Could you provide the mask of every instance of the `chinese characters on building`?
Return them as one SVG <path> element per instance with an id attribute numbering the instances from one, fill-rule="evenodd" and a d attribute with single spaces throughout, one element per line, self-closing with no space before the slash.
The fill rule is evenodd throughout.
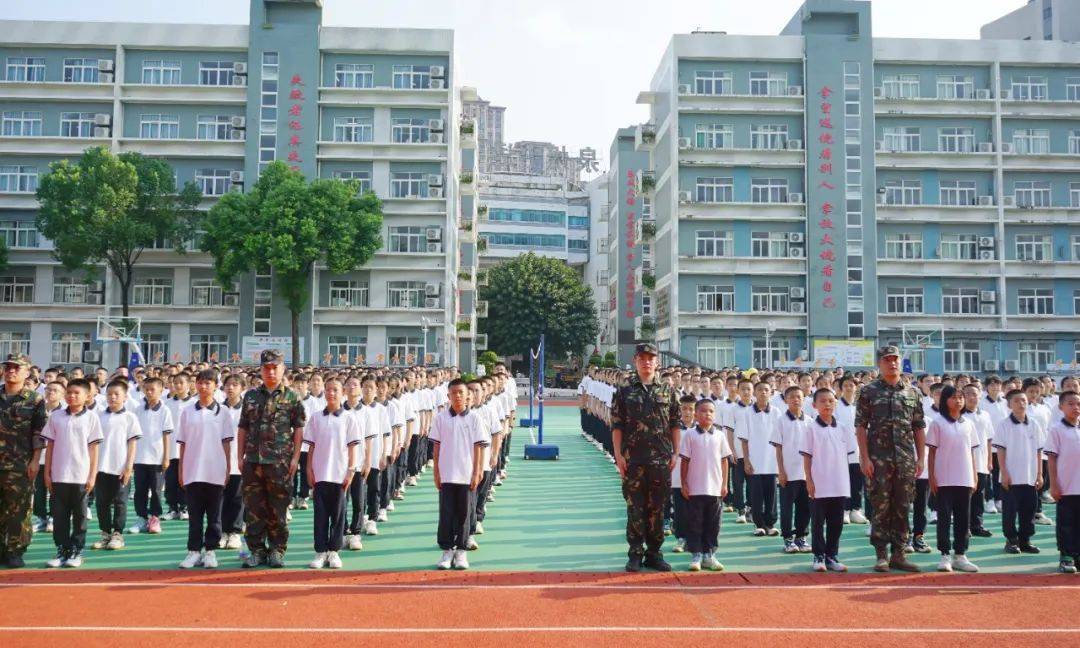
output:
<path id="1" fill-rule="evenodd" d="M 299 150 L 301 145 L 302 125 L 301 121 L 303 109 L 301 102 L 305 100 L 302 77 L 298 73 L 291 76 L 289 100 L 293 102 L 288 109 L 289 120 L 288 127 L 291 132 L 288 142 L 289 150 L 287 160 L 292 170 L 299 171 L 302 160 Z"/>
<path id="2" fill-rule="evenodd" d="M 825 263 L 821 267 L 819 274 L 823 296 L 821 305 L 825 309 L 836 309 L 836 302 L 833 296 L 833 280 L 837 258 L 834 237 L 836 230 L 832 216 L 837 207 L 828 200 L 827 194 L 817 207 L 815 217 L 819 218 L 817 224 L 820 229 L 820 238 L 818 242 L 820 249 L 818 256 Z M 818 140 L 822 146 L 818 156 L 818 170 L 822 177 L 818 189 L 835 190 L 833 160 L 833 147 L 836 141 L 833 134 L 834 128 L 832 111 L 833 107 L 830 98 L 833 92 L 827 85 L 822 87 L 818 93 L 821 99 L 818 123 L 821 130 Z"/>
<path id="3" fill-rule="evenodd" d="M 635 208 L 637 200 L 637 184 L 636 173 L 632 170 L 627 170 L 626 179 L 627 192 L 626 203 L 628 207 L 624 225 L 624 235 L 627 249 L 625 269 L 626 277 L 625 298 L 626 302 L 625 309 L 625 315 L 629 318 L 635 318 L 635 299 L 637 290 L 634 265 L 636 241 L 636 213 Z"/>

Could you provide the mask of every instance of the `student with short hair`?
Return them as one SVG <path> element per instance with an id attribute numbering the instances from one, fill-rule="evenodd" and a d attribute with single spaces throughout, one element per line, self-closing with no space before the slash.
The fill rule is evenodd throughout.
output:
<path id="1" fill-rule="evenodd" d="M 242 487 L 242 475 L 239 461 L 237 444 L 233 442 L 229 446 L 230 455 L 229 459 L 230 474 L 223 490 L 222 505 L 222 539 L 219 544 L 219 548 L 240 549 L 242 544 L 244 509 Z M 237 431 L 242 410 L 244 385 L 243 374 L 235 373 L 226 377 L 223 382 L 224 399 L 221 404 L 229 416 L 233 434 Z"/>
<path id="2" fill-rule="evenodd" d="M 960 390 L 951 385 L 945 385 L 940 392 L 937 408 L 940 414 L 931 421 L 927 431 L 926 444 L 929 449 L 929 485 L 936 498 L 938 508 L 937 529 L 937 547 L 942 555 L 937 571 L 950 572 L 955 570 L 972 573 L 978 571 L 978 567 L 967 558 L 971 498 L 977 482 L 976 469 L 977 454 L 980 443 L 979 435 L 972 421 L 964 415 L 964 398 Z M 953 536 L 950 543 L 950 530 Z"/>
<path id="3" fill-rule="evenodd" d="M 128 384 L 122 380 L 114 380 L 106 388 L 106 407 L 98 413 L 102 429 L 103 439 L 99 451 L 99 462 L 96 483 L 97 490 L 96 509 L 101 536 L 90 548 L 116 550 L 124 548 L 123 533 L 126 521 L 128 487 L 133 471 L 136 441 L 142 436 L 141 427 L 135 414 L 125 408 L 128 397 Z"/>
<path id="4" fill-rule="evenodd" d="M 168 512 L 163 516 L 163 520 L 186 520 L 188 516 L 184 490 L 179 485 L 179 451 L 177 445 L 176 434 L 167 436 L 169 448 L 169 464 L 165 472 L 165 496 Z M 172 377 L 171 389 L 164 405 L 169 409 L 172 420 L 178 427 L 181 413 L 185 409 L 193 405 L 197 400 L 191 393 L 191 375 L 185 372 L 180 372 Z"/>
<path id="5" fill-rule="evenodd" d="M 682 553 L 687 549 L 686 520 L 686 501 L 682 494 L 681 468 L 682 460 L 681 454 L 678 454 L 672 471 L 671 502 L 671 532 L 675 539 L 673 553 Z M 683 439 L 690 430 L 694 429 L 696 408 L 697 402 L 693 395 L 685 395 L 679 398 L 680 416 Z M 717 432 L 726 438 L 724 431 L 721 427 Z M 717 409 L 714 403 L 714 418 Z"/>
<path id="6" fill-rule="evenodd" d="M 142 401 L 137 404 L 134 411 L 143 434 L 136 442 L 135 461 L 133 471 L 134 489 L 133 500 L 138 521 L 128 531 L 133 533 L 161 534 L 160 518 L 163 512 L 162 501 L 162 483 L 164 474 L 169 465 L 170 438 L 175 428 L 171 410 L 163 401 L 164 384 L 160 378 L 150 377 L 144 381 L 141 389 Z"/>
<path id="7" fill-rule="evenodd" d="M 685 526 L 686 548 L 691 554 L 690 571 L 699 571 L 703 568 L 713 571 L 721 571 L 725 567 L 715 558 L 721 522 L 722 499 L 727 491 L 727 473 L 731 451 L 725 435 L 714 427 L 715 406 L 711 400 L 703 398 L 695 404 L 695 425 L 680 437 L 679 459 L 680 483 L 679 497 L 685 501 Z"/>
<path id="8" fill-rule="evenodd" d="M 778 467 L 778 480 L 780 487 L 780 513 L 781 533 L 784 543 L 783 552 L 788 553 L 808 553 L 812 549 L 806 542 L 810 517 L 809 497 L 806 488 L 806 480 L 801 452 L 802 440 L 811 421 L 803 412 L 804 397 L 800 386 L 789 386 L 784 393 L 785 412 L 779 418 L 770 440 L 774 448 Z"/>
<path id="9" fill-rule="evenodd" d="M 1059 572 L 1073 574 L 1077 572 L 1077 563 L 1080 559 L 1080 395 L 1076 391 L 1066 390 L 1061 393 L 1058 400 L 1058 407 L 1062 416 L 1050 426 L 1045 446 L 1051 483 L 1050 494 L 1057 503 L 1057 527 L 1056 539 L 1060 557 Z"/>
<path id="10" fill-rule="evenodd" d="M 1010 410 L 1010 415 L 1000 421 L 994 435 L 993 445 L 997 451 L 1003 497 L 1002 522 L 1005 539 L 1005 552 L 1009 554 L 1029 553 L 1037 554 L 1040 550 L 1029 541 L 1035 532 L 1034 518 L 1038 489 L 1042 487 L 1041 453 L 1044 442 L 1044 433 L 1038 422 L 1027 414 L 1027 398 L 1023 391 L 1016 389 L 1008 392 L 1006 397 Z"/>
<path id="11" fill-rule="evenodd" d="M 993 453 L 991 448 L 994 428 L 992 416 L 982 406 L 981 391 L 977 385 L 970 383 L 962 389 L 965 404 L 964 417 L 970 419 L 975 429 L 979 445 L 975 454 L 975 463 L 977 483 L 972 495 L 970 518 L 970 531 L 972 535 L 980 537 L 992 537 L 992 532 L 985 528 L 984 521 L 987 500 L 986 494 L 991 488 L 991 479 L 992 463 L 990 458 Z"/>
<path id="12" fill-rule="evenodd" d="M 813 394 L 813 401 L 817 414 L 813 422 L 806 428 L 800 452 L 803 456 L 808 495 L 811 500 L 813 569 L 817 572 L 832 571 L 844 572 L 848 568 L 838 560 L 839 543 L 843 528 L 843 515 L 845 503 L 850 494 L 850 484 L 848 472 L 849 458 L 855 450 L 855 434 L 835 419 L 836 399 L 831 389 L 821 387 Z"/>
<path id="13" fill-rule="evenodd" d="M 358 450 L 361 446 L 361 436 L 357 417 L 349 414 L 342 406 L 343 386 L 339 380 L 332 379 L 325 384 L 326 406 L 308 420 L 304 433 L 304 443 L 309 449 L 306 470 L 308 483 L 313 485 L 314 513 L 314 543 L 315 555 L 308 567 L 315 569 L 324 568 L 339 569 L 343 566 L 339 553 L 343 545 L 345 521 L 345 500 L 353 479 L 363 479 L 357 474 L 359 465 Z"/>
<path id="14" fill-rule="evenodd" d="M 743 449 L 744 469 L 750 480 L 750 508 L 756 536 L 779 536 L 779 531 L 775 527 L 777 518 L 776 501 L 776 487 L 777 469 L 775 452 L 770 442 L 778 419 L 776 411 L 769 405 L 771 387 L 763 380 L 754 387 L 755 403 L 744 412 L 744 424 L 735 431 Z"/>

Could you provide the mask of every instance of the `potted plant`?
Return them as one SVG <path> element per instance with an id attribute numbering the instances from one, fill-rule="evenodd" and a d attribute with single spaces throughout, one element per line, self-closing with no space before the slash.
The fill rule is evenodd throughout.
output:
<path id="1" fill-rule="evenodd" d="M 471 184 L 473 181 L 473 176 L 472 172 L 462 172 L 460 176 L 460 182 L 463 184 Z"/>
<path id="2" fill-rule="evenodd" d="M 642 238 L 647 240 L 654 238 L 657 230 L 654 222 L 649 222 L 647 221 L 642 223 Z"/>
<path id="3" fill-rule="evenodd" d="M 642 276 L 642 284 L 646 289 L 651 290 L 655 289 L 656 283 L 656 279 L 654 274 L 648 273 L 644 273 Z"/>

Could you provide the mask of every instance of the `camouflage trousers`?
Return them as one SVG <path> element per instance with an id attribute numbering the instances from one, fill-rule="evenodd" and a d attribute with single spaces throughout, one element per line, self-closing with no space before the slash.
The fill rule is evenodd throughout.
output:
<path id="1" fill-rule="evenodd" d="M 891 547 L 894 553 L 902 551 L 906 544 L 910 533 L 909 517 L 915 493 L 915 467 L 898 465 L 894 462 L 874 461 L 874 475 L 866 484 L 869 500 L 872 508 L 870 541 L 879 554 Z"/>
<path id="2" fill-rule="evenodd" d="M 275 550 L 285 553 L 289 536 L 287 521 L 288 506 L 291 500 L 291 484 L 288 478 L 288 464 L 257 464 L 244 462 L 242 469 L 242 494 L 244 506 L 244 517 L 246 525 L 245 538 L 249 550 L 253 552 Z"/>
<path id="3" fill-rule="evenodd" d="M 0 552 L 13 555 L 22 555 L 31 542 L 31 503 L 34 485 L 27 475 L 25 471 L 0 471 Z"/>
<path id="4" fill-rule="evenodd" d="M 629 547 L 628 556 L 660 556 L 660 550 L 664 539 L 663 528 L 663 517 L 665 505 L 670 495 L 671 481 L 671 472 L 668 466 L 638 465 L 627 465 L 626 475 L 623 480 L 623 493 L 627 506 L 627 516 L 626 537 Z"/>

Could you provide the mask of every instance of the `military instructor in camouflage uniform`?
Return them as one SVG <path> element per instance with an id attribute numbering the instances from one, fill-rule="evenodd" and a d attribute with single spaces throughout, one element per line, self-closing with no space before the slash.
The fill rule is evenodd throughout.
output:
<path id="1" fill-rule="evenodd" d="M 892 569 L 915 572 L 920 569 L 907 559 L 904 551 L 910 531 L 909 517 L 914 496 L 916 476 L 922 472 L 926 426 L 918 392 L 901 381 L 900 350 L 894 346 L 883 346 L 877 352 L 879 378 L 861 389 L 856 409 L 855 422 L 862 471 L 865 477 L 872 511 L 870 540 L 876 551 L 875 571 L 886 572 Z"/>
<path id="2" fill-rule="evenodd" d="M 237 434 L 237 446 L 241 454 L 242 488 L 246 527 L 245 538 L 250 554 L 243 567 L 256 567 L 265 563 L 274 568 L 283 567 L 288 538 L 287 516 L 291 495 L 291 486 L 300 458 L 305 412 L 297 393 L 283 384 L 285 368 L 282 353 L 276 350 L 264 350 L 260 355 L 262 385 L 246 393 L 242 402 Z"/>
<path id="3" fill-rule="evenodd" d="M 634 360 L 636 373 L 631 376 L 627 385 L 619 388 L 614 397 L 612 412 L 612 437 L 616 462 L 623 481 L 623 492 L 627 505 L 627 520 L 626 537 L 629 545 L 627 571 L 636 572 L 643 566 L 660 571 L 671 571 L 671 566 L 663 559 L 661 548 L 663 541 L 663 510 L 670 493 L 672 471 L 675 465 L 681 428 L 677 396 L 672 388 L 657 377 L 658 359 L 657 349 L 651 344 L 637 344 Z"/>
<path id="4" fill-rule="evenodd" d="M 7 355 L 3 368 L 3 390 L 0 394 L 0 562 L 11 569 L 24 567 L 23 555 L 31 541 L 30 517 L 32 496 L 39 467 L 39 460 L 44 442 L 40 434 L 46 423 L 47 417 L 44 401 L 41 395 L 25 386 L 31 362 L 22 354 Z"/>

